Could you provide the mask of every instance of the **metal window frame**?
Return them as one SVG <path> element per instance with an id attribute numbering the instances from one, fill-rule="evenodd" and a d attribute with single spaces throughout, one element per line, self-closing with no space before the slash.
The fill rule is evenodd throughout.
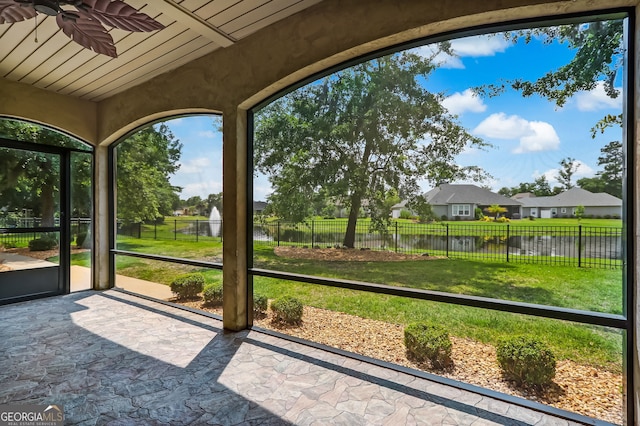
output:
<path id="1" fill-rule="evenodd" d="M 635 383 L 632 360 L 635 356 L 636 340 L 636 302 L 634 293 L 636 248 L 634 234 L 637 225 L 634 214 L 635 167 L 626 167 L 623 193 L 625 197 L 625 207 L 623 211 L 623 222 L 626 226 L 623 231 L 625 264 L 622 279 L 623 315 L 612 315 L 548 306 L 536 305 L 510 301 L 428 291 L 419 291 L 370 283 L 331 279 L 253 268 L 252 213 L 253 187 L 254 116 L 256 112 L 273 101 L 313 81 L 367 60 L 430 43 L 486 33 L 579 22 L 601 19 L 625 19 L 626 69 L 624 88 L 623 110 L 626 118 L 623 133 L 623 144 L 626 148 L 625 162 L 635 159 L 634 132 L 635 58 L 635 38 L 636 32 L 635 7 L 623 7 L 567 15 L 545 16 L 529 19 L 477 26 L 423 38 L 382 49 L 329 68 L 291 85 L 249 109 L 247 115 L 247 257 L 247 283 L 250 294 L 253 290 L 253 276 L 277 278 L 301 282 L 387 294 L 496 310 L 589 324 L 606 325 L 623 331 L 623 375 L 626 393 L 624 400 L 626 422 L 633 425 L 637 418 L 635 403 Z M 592 424 L 607 424 L 609 423 L 545 405 L 541 407 L 537 404 L 536 409 L 571 420 Z M 525 406 L 531 406 L 530 401 L 515 399 L 487 389 L 479 389 L 480 393 Z"/>

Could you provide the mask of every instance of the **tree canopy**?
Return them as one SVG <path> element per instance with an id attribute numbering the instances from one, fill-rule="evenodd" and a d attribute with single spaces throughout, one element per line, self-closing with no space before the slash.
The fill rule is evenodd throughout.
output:
<path id="1" fill-rule="evenodd" d="M 568 157 L 560 160 L 560 168 L 556 177 L 556 178 L 560 184 L 562 189 L 566 191 L 574 187 L 572 180 L 573 176 L 577 170 L 579 165 L 574 158 Z"/>
<path id="2" fill-rule="evenodd" d="M 622 191 L 624 157 L 622 143 L 618 141 L 612 141 L 601 149 L 601 155 L 598 159 L 598 165 L 603 166 L 603 170 L 597 172 L 595 177 L 591 178 L 582 178 L 577 181 L 577 185 L 584 189 L 595 193 L 604 192 L 620 198 L 623 196 Z"/>
<path id="3" fill-rule="evenodd" d="M 59 201 L 61 170 L 60 157 L 57 155 L 34 151 L 0 148 L 0 207 L 5 213 L 26 210 L 30 210 L 33 216 L 41 219 L 40 225 L 48 227 L 54 226 L 55 217 L 60 208 Z M 14 120 L 0 119 L 0 134 L 9 139 L 36 144 L 76 148 L 84 145 L 56 131 L 33 124 Z M 91 158 L 89 154 L 78 153 L 71 156 L 72 180 L 71 202 L 74 213 L 84 216 L 90 211 L 91 165 Z"/>
<path id="4" fill-rule="evenodd" d="M 555 43 L 566 43 L 570 49 L 575 50 L 575 55 L 568 63 L 548 72 L 535 80 L 515 79 L 506 81 L 500 84 L 491 84 L 476 88 L 477 92 L 494 96 L 510 88 L 520 91 L 525 97 L 537 94 L 561 107 L 572 97 L 581 91 L 592 91 L 598 84 L 602 84 L 606 94 L 613 99 L 621 95 L 615 87 L 616 79 L 623 69 L 624 49 L 624 19 L 607 19 L 588 23 L 575 23 L 514 31 L 505 33 L 505 37 L 514 42 L 523 40 L 528 44 L 534 37 L 548 44 Z M 593 137 L 598 132 L 604 132 L 608 127 L 622 124 L 622 114 L 607 114 L 593 126 L 591 132 Z"/>
<path id="5" fill-rule="evenodd" d="M 407 51 L 355 65 L 288 94 L 257 112 L 254 149 L 255 169 L 269 176 L 274 192 L 269 198 L 272 211 L 283 219 L 301 221 L 312 213 L 314 197 L 321 191 L 349 210 L 349 219 L 343 245 L 354 247 L 356 220 L 365 199 L 374 220 L 388 220 L 389 211 L 372 207 L 384 205 L 390 189 L 396 189 L 402 197 L 411 197 L 419 192 L 418 180 L 425 179 L 436 185 L 466 178 L 479 179 L 485 176 L 478 167 L 463 167 L 456 164 L 455 157 L 468 146 L 483 147 L 486 143 L 467 132 L 442 105 L 443 95 L 427 91 L 421 82 L 436 68 L 432 60 Z"/>
<path id="6" fill-rule="evenodd" d="M 531 193 L 537 196 L 549 196 L 554 195 L 560 192 L 560 188 L 556 187 L 552 191 L 545 175 L 541 175 L 532 182 L 524 183 L 520 183 L 519 185 L 510 188 L 506 187 L 501 188 L 498 193 L 507 197 L 511 197 L 520 193 Z"/>
<path id="7" fill-rule="evenodd" d="M 170 184 L 170 176 L 178 170 L 182 145 L 173 135 L 167 125 L 162 124 L 155 126 L 150 126 L 137 132 L 118 145 L 116 153 L 117 189 L 117 218 L 126 224 L 157 220 L 172 214 L 172 208 L 179 188 Z"/>

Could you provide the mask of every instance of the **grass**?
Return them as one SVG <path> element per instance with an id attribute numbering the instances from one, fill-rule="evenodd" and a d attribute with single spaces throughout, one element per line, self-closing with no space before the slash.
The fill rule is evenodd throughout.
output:
<path id="1" fill-rule="evenodd" d="M 380 262 L 344 262 L 292 259 L 275 256 L 271 248 L 263 246 L 254 246 L 254 263 L 256 267 L 303 274 L 360 281 L 430 290 L 534 303 L 618 314 L 622 313 L 622 274 L 620 270 L 579 268 L 567 266 L 554 266 L 483 261 L 441 259 L 426 261 Z"/>
<path id="2" fill-rule="evenodd" d="M 622 313 L 622 277 L 620 271 L 556 266 L 548 266 L 447 259 L 421 262 L 322 262 L 276 257 L 268 247 L 255 247 L 256 267 L 304 274 L 347 279 L 512 300 L 612 313 Z M 451 335 L 470 338 L 495 345 L 499 340 L 516 334 L 527 334 L 539 337 L 552 347 L 559 358 L 602 367 L 619 372 L 621 368 L 622 340 L 621 331 L 554 320 L 487 310 L 321 286 L 268 278 L 256 277 L 254 281 L 254 292 L 272 298 L 288 295 L 299 298 L 306 305 L 343 312 L 362 317 L 402 324 L 420 320 L 428 320 L 447 325 Z"/>
<path id="3" fill-rule="evenodd" d="M 282 258 L 274 255 L 272 247 L 256 245 L 254 249 L 254 262 L 256 267 L 334 278 L 346 279 L 519 301 L 618 314 L 622 312 L 622 274 L 620 270 L 593 269 L 529 264 L 519 264 L 473 260 L 443 260 L 394 262 L 327 262 Z M 475 308 L 403 298 L 260 277 L 255 277 L 254 291 L 271 299 L 287 295 L 299 298 L 306 305 L 388 322 L 404 324 L 419 320 L 430 320 L 446 325 L 452 335 L 469 338 L 496 345 L 500 339 L 519 334 L 535 335 L 551 346 L 559 358 L 602 367 L 619 373 L 622 365 L 622 333 L 617 330 Z M 161 241 L 143 240 L 118 236 L 118 249 L 193 259 L 210 259 L 222 256 L 222 244 L 218 242 Z M 208 283 L 220 279 L 221 271 L 117 255 L 117 273 L 157 282 L 168 285 L 175 277 L 188 272 L 203 272 Z M 73 255 L 74 262 L 82 259 Z"/>

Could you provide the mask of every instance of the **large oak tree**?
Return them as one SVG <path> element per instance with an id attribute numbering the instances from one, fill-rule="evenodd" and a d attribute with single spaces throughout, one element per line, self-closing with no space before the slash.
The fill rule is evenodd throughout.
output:
<path id="1" fill-rule="evenodd" d="M 436 66 L 431 59 L 406 51 L 355 65 L 294 91 L 271 103 L 256 114 L 254 150 L 255 170 L 269 176 L 274 192 L 269 198 L 272 211 L 285 220 L 302 221 L 311 214 L 314 198 L 321 190 L 349 210 L 349 218 L 343 244 L 348 247 L 354 247 L 357 220 L 364 203 L 375 220 L 388 219 L 389 212 L 376 207 L 383 204 L 390 189 L 396 189 L 405 198 L 410 198 L 419 192 L 418 180 L 425 179 L 436 185 L 466 178 L 483 178 L 483 172 L 476 167 L 461 167 L 455 163 L 456 156 L 469 146 L 482 147 L 484 142 L 468 133 L 442 105 L 443 95 L 425 90 L 424 82 Z"/>

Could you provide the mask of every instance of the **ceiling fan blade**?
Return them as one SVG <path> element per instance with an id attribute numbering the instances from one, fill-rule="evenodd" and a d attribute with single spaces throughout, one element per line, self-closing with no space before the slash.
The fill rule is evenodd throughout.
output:
<path id="1" fill-rule="evenodd" d="M 98 19 L 104 24 L 121 29 L 134 32 L 148 32 L 164 28 L 164 25 L 156 21 L 152 18 L 120 0 L 83 0 L 81 5 L 77 6 L 78 9 Z"/>
<path id="2" fill-rule="evenodd" d="M 115 45 L 111 36 L 98 20 L 80 13 L 78 18 L 74 19 L 67 18 L 62 12 L 56 16 L 56 21 L 58 25 L 67 36 L 80 45 L 97 53 L 106 55 L 114 58 L 118 57 Z"/>
<path id="3" fill-rule="evenodd" d="M 32 5 L 26 4 L 22 5 L 12 0 L 0 0 L 0 24 L 7 23 L 13 23 L 18 22 L 35 17 L 36 15 L 36 11 Z"/>

